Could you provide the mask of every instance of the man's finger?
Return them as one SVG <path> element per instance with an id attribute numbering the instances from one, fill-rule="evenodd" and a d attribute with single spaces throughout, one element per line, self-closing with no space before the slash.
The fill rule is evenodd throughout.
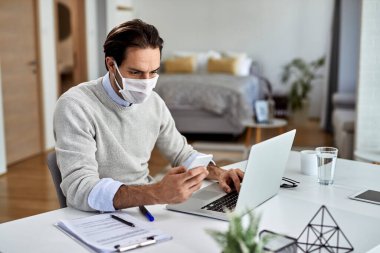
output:
<path id="1" fill-rule="evenodd" d="M 244 177 L 244 172 L 243 172 L 239 169 L 234 170 L 236 171 L 240 179 L 241 182 Z"/>
<path id="2" fill-rule="evenodd" d="M 236 172 L 235 171 L 231 171 L 230 170 L 229 175 L 232 180 L 234 184 L 235 188 L 237 191 L 238 193 L 240 190 L 240 180 Z"/>
<path id="3" fill-rule="evenodd" d="M 171 168 L 167 174 L 167 175 L 172 174 L 180 174 L 186 172 L 186 168 L 182 166 L 177 167 Z"/>
<path id="4" fill-rule="evenodd" d="M 193 185 L 190 189 L 193 193 L 194 192 L 200 189 L 202 185 L 202 183 L 197 184 Z"/>
<path id="5" fill-rule="evenodd" d="M 198 167 L 187 171 L 183 176 L 183 179 L 186 181 L 192 178 L 197 177 L 197 176 L 203 174 L 207 174 L 208 176 L 208 172 L 206 168 L 204 167 Z"/>
<path id="6" fill-rule="evenodd" d="M 206 172 L 201 172 L 203 173 L 197 174 L 197 175 L 186 180 L 185 183 L 186 187 L 190 188 L 197 184 L 201 183 L 207 176 L 208 174 L 207 170 Z"/>
<path id="7" fill-rule="evenodd" d="M 230 187 L 227 183 L 220 181 L 219 180 L 219 185 L 226 193 L 230 193 L 231 192 L 231 188 Z"/>

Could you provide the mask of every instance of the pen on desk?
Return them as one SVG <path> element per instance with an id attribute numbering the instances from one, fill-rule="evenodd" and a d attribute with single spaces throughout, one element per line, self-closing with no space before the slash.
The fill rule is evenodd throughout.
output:
<path id="1" fill-rule="evenodd" d="M 133 223 L 119 217 L 115 215 L 111 215 L 111 219 L 112 218 L 121 222 L 131 227 L 135 227 L 135 225 Z"/>
<path id="2" fill-rule="evenodd" d="M 145 207 L 146 206 L 139 206 L 139 209 L 142 213 L 150 222 L 154 221 L 154 217 L 152 215 Z"/>

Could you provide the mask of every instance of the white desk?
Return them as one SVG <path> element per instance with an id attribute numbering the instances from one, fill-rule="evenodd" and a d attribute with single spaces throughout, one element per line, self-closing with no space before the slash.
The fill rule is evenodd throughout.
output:
<path id="1" fill-rule="evenodd" d="M 278 195 L 258 207 L 256 211 L 262 213 L 262 218 L 260 229 L 267 229 L 297 237 L 322 204 L 326 205 L 354 247 L 356 252 L 364 253 L 380 243 L 380 206 L 348 199 L 347 196 L 352 194 L 364 187 L 368 187 L 380 190 L 380 166 L 341 159 L 338 159 L 334 186 L 320 186 L 314 177 L 299 174 L 299 152 L 292 152 L 287 167 L 286 176 L 301 182 L 300 186 L 291 190 L 281 189 Z M 66 208 L 6 223 L 0 224 L 0 252 L 88 252 L 85 248 L 53 226 L 54 223 L 61 219 L 69 219 L 91 215 L 71 208 Z M 173 240 L 149 247 L 136 250 L 132 252 L 220 252 L 219 248 L 210 236 L 204 232 L 206 228 L 225 230 L 229 226 L 227 222 L 169 211 L 162 205 L 148 207 L 157 220 L 153 224 L 174 236 Z M 144 218 L 135 207 L 125 211 L 138 217 Z M 245 162 L 234 164 L 232 167 L 244 166 Z"/>
<path id="2" fill-rule="evenodd" d="M 380 164 L 380 152 L 377 150 L 355 150 L 354 153 L 355 160 L 372 163 L 376 164 Z"/>

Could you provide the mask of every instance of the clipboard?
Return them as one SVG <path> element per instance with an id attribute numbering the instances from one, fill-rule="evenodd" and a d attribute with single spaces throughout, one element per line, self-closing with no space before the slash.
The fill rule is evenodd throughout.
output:
<path id="1" fill-rule="evenodd" d="M 55 224 L 56 227 L 70 237 L 74 239 L 87 249 L 96 252 L 108 253 L 109 252 L 123 252 L 142 247 L 144 247 L 172 239 L 172 236 L 160 230 L 153 227 L 148 222 L 139 220 L 123 212 L 115 212 L 95 215 L 87 217 L 70 220 L 62 220 Z M 112 215 L 116 215 L 121 219 L 133 224 L 133 227 L 110 217 Z"/>

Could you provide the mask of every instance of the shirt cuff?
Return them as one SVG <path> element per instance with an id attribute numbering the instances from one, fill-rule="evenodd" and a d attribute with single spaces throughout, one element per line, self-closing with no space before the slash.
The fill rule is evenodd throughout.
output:
<path id="1" fill-rule="evenodd" d="M 120 187 L 123 183 L 114 180 L 110 178 L 103 178 L 97 183 L 91 191 L 88 197 L 88 203 L 90 207 L 96 210 L 105 212 L 114 211 L 115 211 L 115 209 L 113 205 L 113 200 L 116 193 Z"/>

